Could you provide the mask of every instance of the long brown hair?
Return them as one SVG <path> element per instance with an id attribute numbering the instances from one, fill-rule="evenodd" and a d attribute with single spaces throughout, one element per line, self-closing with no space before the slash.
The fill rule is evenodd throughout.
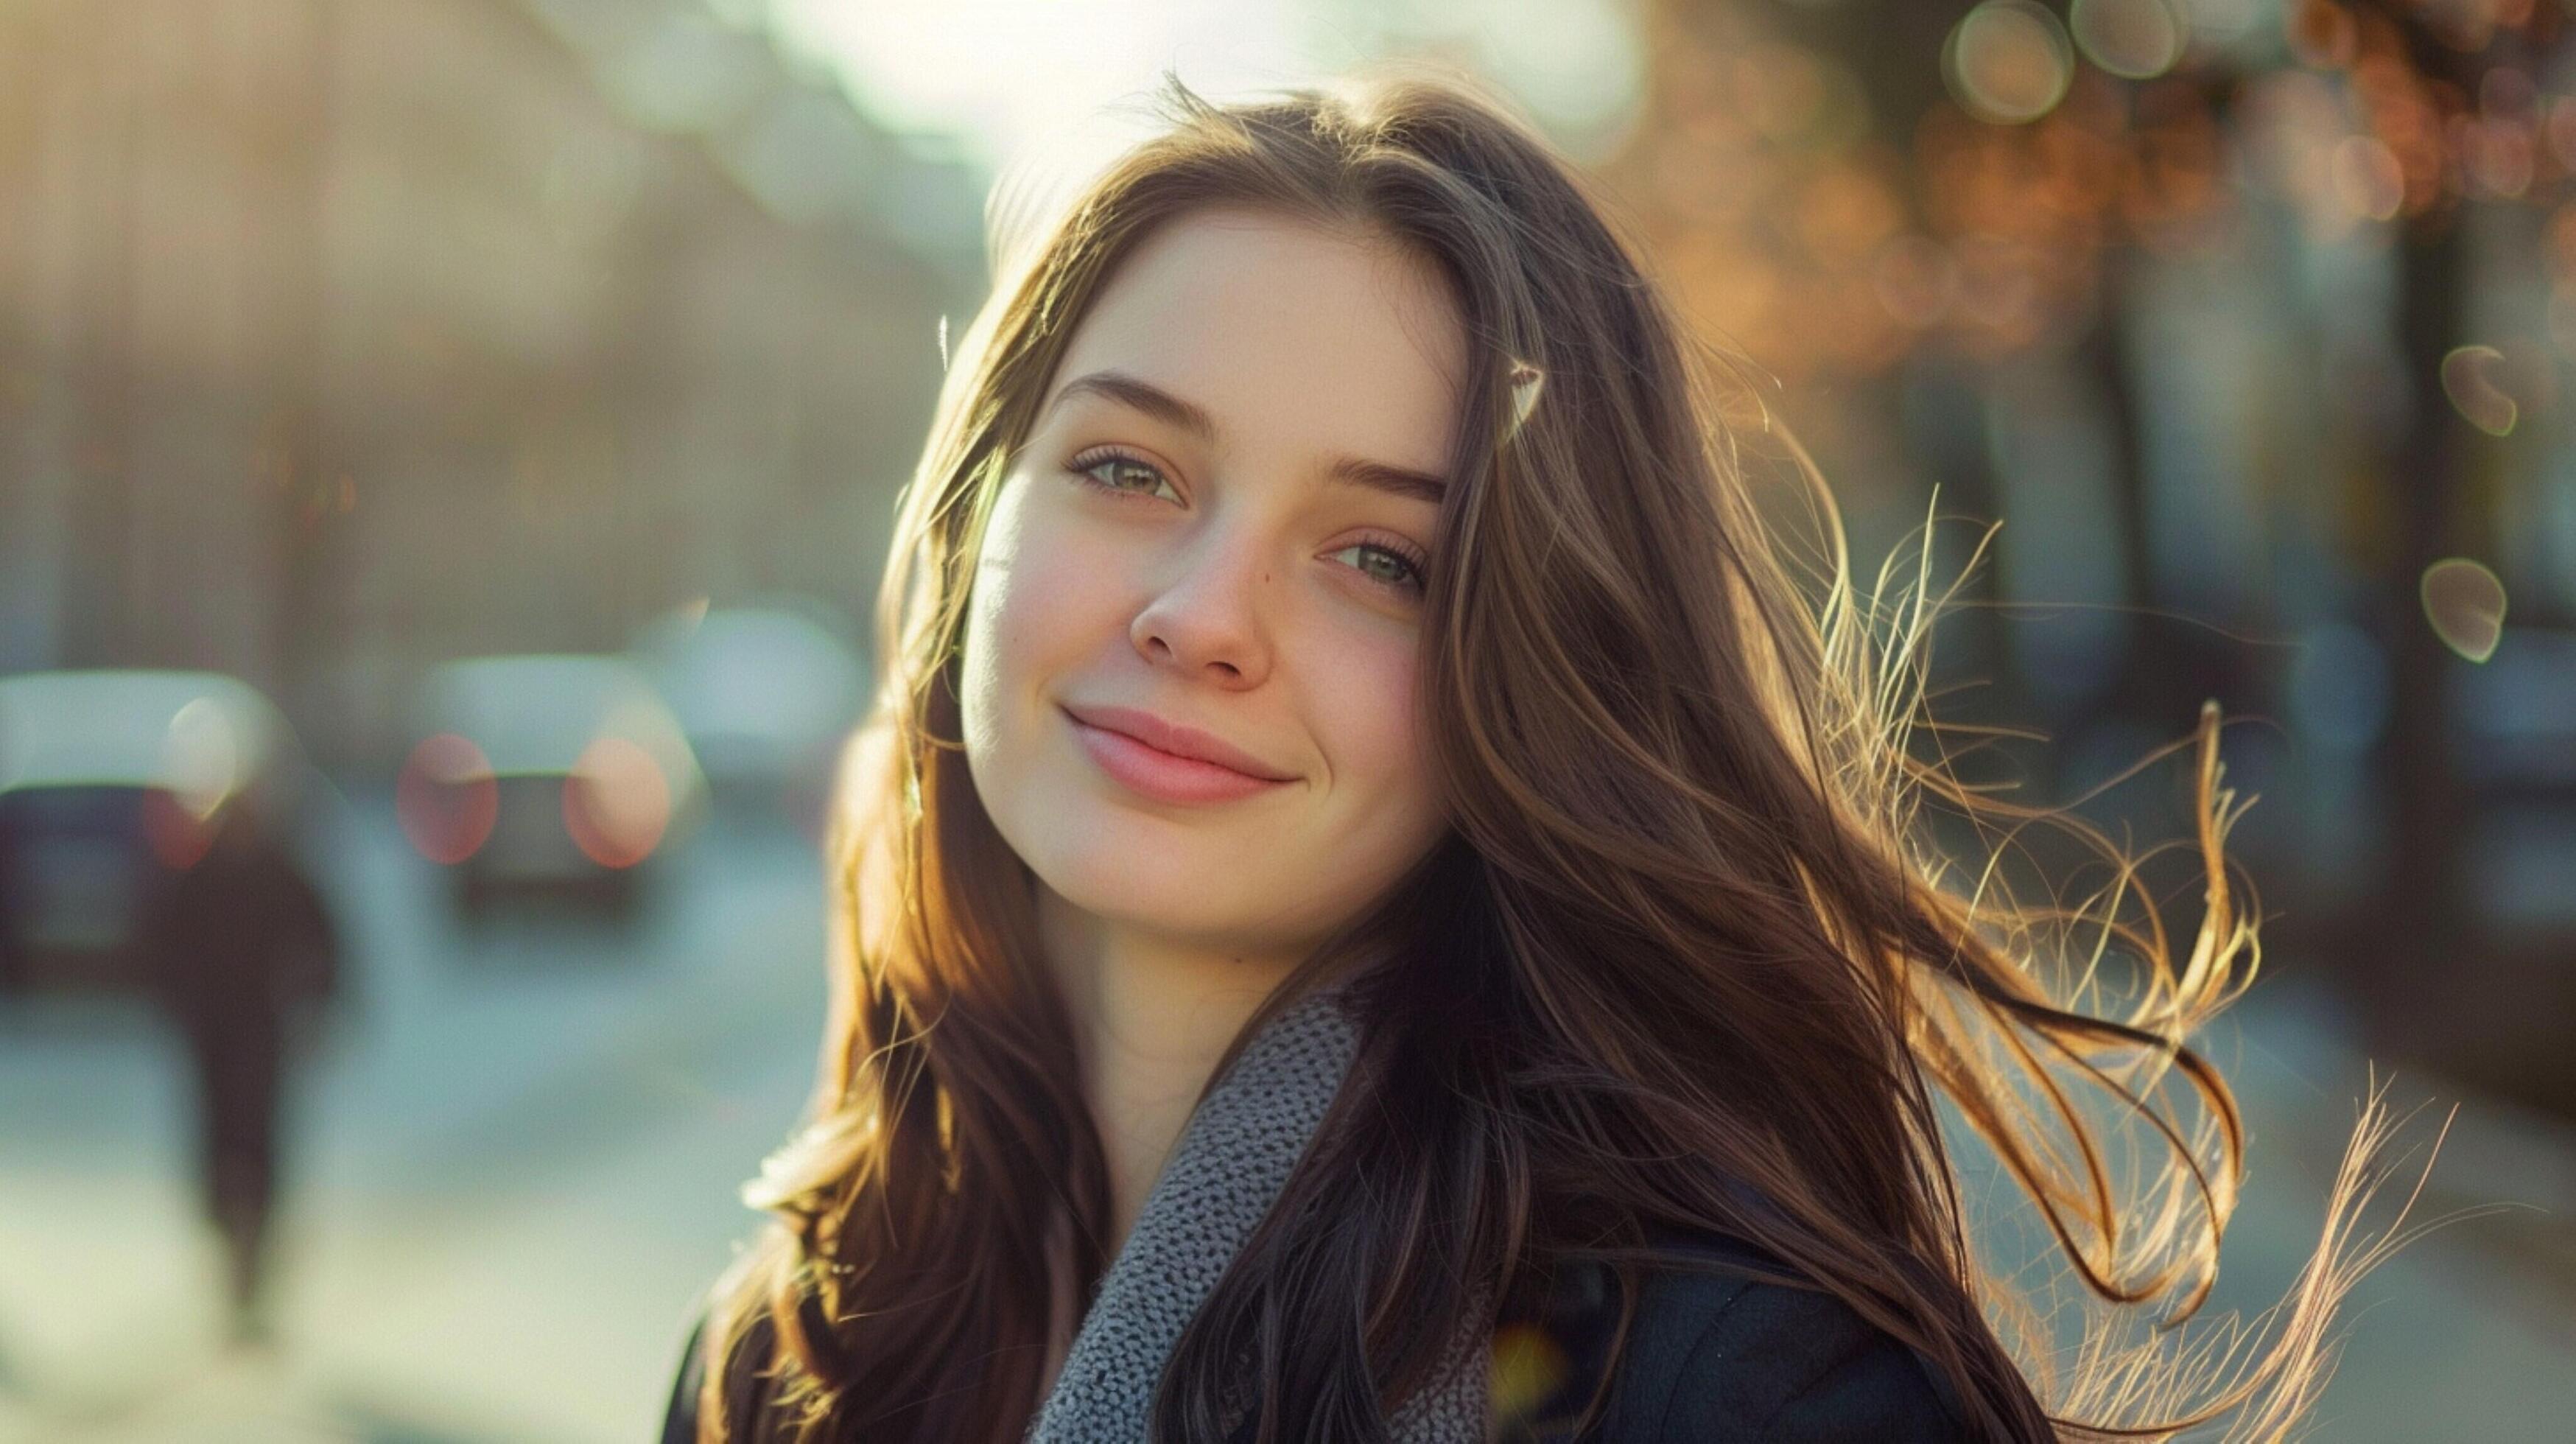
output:
<path id="1" fill-rule="evenodd" d="M 2220 785 L 2214 711 L 2191 740 L 2201 915 L 2178 949 L 2128 856 L 2065 813 L 2023 810 L 1922 757 L 1922 641 L 1942 598 L 1896 572 L 1856 585 L 1828 495 L 1798 452 L 1828 544 L 1811 578 L 1756 503 L 1727 413 L 1727 365 L 1689 340 L 1603 202 L 1502 104 L 1459 82 L 1398 73 L 1220 107 L 1168 82 L 1169 129 L 1126 153 L 1013 255 L 952 361 L 924 457 L 904 497 L 879 612 L 882 691 L 848 754 L 830 848 L 832 1003 L 809 1121 L 744 1195 L 777 1218 L 716 1288 L 706 1330 L 702 1439 L 745 1419 L 760 1437 L 1015 1440 L 1037 1408 L 1051 1327 L 1045 1239 L 1069 1215 L 1081 1299 L 1105 1272 L 1110 1174 L 1079 1087 L 1073 1027 L 1041 964 L 1028 875 L 979 804 L 960 747 L 956 661 L 983 522 L 1073 332 L 1110 275 L 1149 233 L 1205 206 L 1250 206 L 1396 239 L 1443 273 L 1475 351 L 1421 632 L 1422 709 L 1452 827 L 1433 853 L 1274 992 L 1234 1046 L 1326 976 L 1350 981 L 1368 1018 L 1359 1061 L 1299 1171 L 1179 1342 L 1154 1401 L 1158 1441 L 1220 1438 L 1224 1385 L 1249 1361 L 1264 1441 L 1383 1437 L 1381 1415 L 1427 1377 L 1462 1310 L 1506 1311 L 1558 1259 L 1599 1258 L 1633 1282 L 1654 1229 L 1718 1230 L 1753 1242 L 1927 1356 L 1983 1437 L 2156 1436 L 2229 1413 L 2247 1438 L 2287 1429 L 2320 1387 L 2376 1122 L 2368 1108 L 2317 1254 L 2260 1346 L 2217 1357 L 2091 1332 L 2069 1375 L 1998 1272 L 1980 1266 L 1936 1098 L 1982 1139 L 2100 1301 L 2200 1306 L 2244 1163 L 2230 1090 L 2186 1040 L 2251 979 L 2256 925 L 2223 851 L 2233 795 Z M 2077 906 L 2025 906 L 1931 846 L 1924 806 L 2003 834 L 2052 825 L 2113 863 L 2112 884 Z M 2088 1013 L 2053 964 L 2126 957 L 2137 993 L 2119 1018 Z M 2105 1145 L 2121 1118 L 2151 1130 L 2163 1163 L 2117 1180 Z M 2113 1120 L 2086 1116 L 2077 1084 L 2114 1103 Z"/>

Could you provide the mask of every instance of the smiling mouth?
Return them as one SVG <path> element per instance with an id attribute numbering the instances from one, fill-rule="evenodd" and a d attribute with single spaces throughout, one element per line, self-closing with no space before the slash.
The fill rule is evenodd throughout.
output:
<path id="1" fill-rule="evenodd" d="M 1290 779 L 1263 778 L 1214 762 L 1168 753 L 1128 734 L 1087 722 L 1067 710 L 1064 715 L 1086 753 L 1107 776 L 1131 791 L 1162 803 L 1205 804 L 1240 800 L 1284 786 Z"/>

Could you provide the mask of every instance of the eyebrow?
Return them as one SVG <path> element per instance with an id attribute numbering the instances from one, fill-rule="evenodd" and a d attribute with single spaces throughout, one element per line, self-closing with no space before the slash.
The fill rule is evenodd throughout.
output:
<path id="1" fill-rule="evenodd" d="M 1064 384 L 1047 404 L 1042 416 L 1077 394 L 1091 394 L 1140 412 L 1213 446 L 1219 433 L 1213 416 L 1203 408 L 1131 374 L 1114 370 L 1092 372 Z M 1334 479 L 1437 505 L 1441 503 L 1448 489 L 1443 478 L 1421 471 L 1343 455 L 1335 460 L 1326 473 Z"/>

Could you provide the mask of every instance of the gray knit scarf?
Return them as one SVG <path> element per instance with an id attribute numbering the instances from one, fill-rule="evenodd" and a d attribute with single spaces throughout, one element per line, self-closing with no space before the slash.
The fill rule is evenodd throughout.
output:
<path id="1" fill-rule="evenodd" d="M 1256 1035 L 1194 1113 L 1082 1322 L 1055 1383 L 1027 1436 L 1028 1444 L 1137 1444 L 1145 1439 L 1149 1407 L 1167 1360 L 1184 1328 L 1274 1201 L 1323 1118 L 1356 1054 L 1359 1030 L 1338 987 L 1299 1000 Z M 1396 1444 L 1481 1444 L 1485 1438 L 1490 1340 L 1472 1317 L 1462 1321 L 1438 1376 L 1400 1407 L 1388 1428 Z"/>

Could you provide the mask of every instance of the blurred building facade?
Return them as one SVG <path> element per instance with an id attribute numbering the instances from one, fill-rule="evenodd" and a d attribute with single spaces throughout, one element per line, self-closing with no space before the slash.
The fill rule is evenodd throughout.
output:
<path id="1" fill-rule="evenodd" d="M 940 375 L 939 318 L 972 303 L 980 273 L 979 182 L 960 162 L 872 126 L 828 82 L 697 4 L 590 0 L 13 0 L 0 6 L 0 669 L 184 664 L 236 673 L 280 698 L 325 759 L 377 763 L 394 746 L 406 680 L 438 658 L 484 651 L 615 649 L 657 611 L 699 598 L 796 591 L 862 616 Z"/>

